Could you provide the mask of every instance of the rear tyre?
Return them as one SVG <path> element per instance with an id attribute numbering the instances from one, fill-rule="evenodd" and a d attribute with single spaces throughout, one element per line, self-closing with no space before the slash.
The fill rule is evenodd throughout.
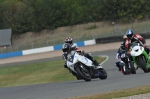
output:
<path id="1" fill-rule="evenodd" d="M 106 73 L 105 69 L 99 69 L 100 74 L 101 73 L 99 77 L 102 81 L 103 80 L 107 78 L 107 71 Z"/>
<path id="2" fill-rule="evenodd" d="M 132 74 L 136 74 L 136 71 L 134 66 L 134 62 L 131 61 L 130 64 L 130 71 Z"/>

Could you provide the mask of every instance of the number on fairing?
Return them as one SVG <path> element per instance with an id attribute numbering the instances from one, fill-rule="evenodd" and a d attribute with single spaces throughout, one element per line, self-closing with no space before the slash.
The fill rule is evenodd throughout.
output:
<path id="1" fill-rule="evenodd" d="M 68 61 L 72 62 L 73 64 L 73 61 L 74 55 L 73 55 L 69 57 Z"/>
<path id="2" fill-rule="evenodd" d="M 87 58 L 85 56 L 85 60 L 88 62 Z"/>

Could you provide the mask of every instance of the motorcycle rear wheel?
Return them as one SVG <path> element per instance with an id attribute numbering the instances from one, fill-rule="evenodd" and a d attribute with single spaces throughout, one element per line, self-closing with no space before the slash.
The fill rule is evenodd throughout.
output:
<path id="1" fill-rule="evenodd" d="M 105 69 L 99 69 L 99 73 L 100 71 L 101 73 L 99 77 L 102 81 L 103 80 L 107 78 L 107 71 L 106 73 Z"/>

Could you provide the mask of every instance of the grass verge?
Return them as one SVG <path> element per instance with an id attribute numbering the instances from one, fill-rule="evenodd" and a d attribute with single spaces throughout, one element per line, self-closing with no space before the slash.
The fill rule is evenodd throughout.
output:
<path id="1" fill-rule="evenodd" d="M 2 67 L 0 70 L 0 87 L 18 86 L 36 84 L 48 83 L 53 82 L 60 82 L 67 81 L 76 80 L 76 78 L 70 74 L 68 70 L 63 67 L 64 62 L 63 60 L 59 60 L 59 61 L 46 62 L 30 64 L 14 66 L 6 67 Z M 66 98 L 69 99 L 110 99 L 122 97 L 126 97 L 128 96 L 142 94 L 149 93 L 150 91 L 150 85 L 146 86 L 144 86 L 133 88 L 127 89 L 125 90 L 115 91 L 107 93 L 102 93 L 88 96 L 84 96 L 71 98 Z M 106 59 L 105 57 L 101 57 L 95 56 L 94 58 L 100 62 L 104 61 Z"/>
<path id="2" fill-rule="evenodd" d="M 0 87 L 18 86 L 24 85 L 39 84 L 43 83 L 58 82 L 67 81 L 76 80 L 76 79 L 68 70 L 64 68 L 64 61 L 62 60 L 57 60 L 59 61 L 44 62 L 31 64 L 19 65 L 18 66 L 2 67 L 0 70 Z M 101 57 L 95 56 L 94 58 L 100 62 L 104 61 L 106 59 L 105 57 Z"/>
<path id="3" fill-rule="evenodd" d="M 122 90 L 115 91 L 107 93 L 102 93 L 88 96 L 84 96 L 71 98 L 66 98 L 69 99 L 113 99 L 121 97 L 125 97 L 134 95 L 145 94 L 150 92 L 150 85 L 146 85 L 148 86 L 142 86 L 134 88 L 133 88 Z"/>

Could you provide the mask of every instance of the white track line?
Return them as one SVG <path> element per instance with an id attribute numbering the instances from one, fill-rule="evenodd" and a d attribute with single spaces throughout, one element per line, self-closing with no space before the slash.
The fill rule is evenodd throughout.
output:
<path id="1" fill-rule="evenodd" d="M 99 64 L 101 65 L 106 62 L 109 58 L 107 55 L 98 55 L 101 57 L 106 57 L 106 59 L 102 62 Z"/>

